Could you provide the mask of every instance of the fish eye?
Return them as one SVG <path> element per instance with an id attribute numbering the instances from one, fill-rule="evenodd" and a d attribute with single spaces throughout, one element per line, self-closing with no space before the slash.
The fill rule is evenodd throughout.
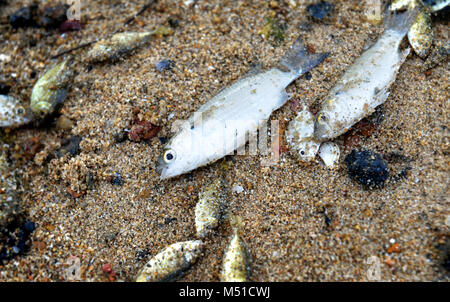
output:
<path id="1" fill-rule="evenodd" d="M 318 122 L 321 123 L 326 122 L 327 120 L 327 119 L 326 115 L 322 113 L 323 114 L 319 114 L 318 118 Z"/>
<path id="2" fill-rule="evenodd" d="M 165 163 L 169 163 L 175 160 L 176 158 L 176 154 L 174 150 L 168 149 L 170 150 L 166 150 L 163 155 L 163 159 Z"/>
<path id="3" fill-rule="evenodd" d="M 16 109 L 16 114 L 21 116 L 25 114 L 25 108 L 21 106 Z"/>

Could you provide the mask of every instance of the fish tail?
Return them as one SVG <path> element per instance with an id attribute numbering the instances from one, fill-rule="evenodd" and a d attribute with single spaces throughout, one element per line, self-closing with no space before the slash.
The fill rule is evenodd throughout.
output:
<path id="1" fill-rule="evenodd" d="M 389 30 L 397 33 L 403 37 L 407 34 L 411 26 L 415 21 L 420 10 L 420 6 L 416 6 L 416 7 L 401 11 L 392 11 L 386 8 L 384 15 L 384 25 L 385 31 Z"/>
<path id="2" fill-rule="evenodd" d="M 285 56 L 280 62 L 281 67 L 285 67 L 283 69 L 287 69 L 298 77 L 303 74 L 309 71 L 316 66 L 322 62 L 329 54 L 328 52 L 320 54 L 313 54 L 309 52 L 304 44 L 303 40 L 300 35 L 295 42 L 288 51 Z"/>

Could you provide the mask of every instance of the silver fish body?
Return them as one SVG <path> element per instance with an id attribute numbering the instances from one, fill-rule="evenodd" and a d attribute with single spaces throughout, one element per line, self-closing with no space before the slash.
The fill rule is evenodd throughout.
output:
<path id="1" fill-rule="evenodd" d="M 239 80 L 213 97 L 210 101 L 199 108 L 169 141 L 159 161 L 158 170 L 162 179 L 173 177 L 187 172 L 217 160 L 245 145 L 248 133 L 255 133 L 256 129 L 276 110 L 282 106 L 290 98 L 284 89 L 299 76 L 310 70 L 322 61 L 328 54 L 321 54 L 313 55 L 308 53 L 302 42 L 299 38 L 279 65 L 283 66 L 250 75 Z"/>
<path id="2" fill-rule="evenodd" d="M 344 133 L 360 120 L 373 112 L 377 106 L 385 102 L 389 95 L 388 89 L 395 80 L 398 71 L 409 53 L 410 49 L 400 52 L 399 47 L 402 40 L 417 15 L 417 10 L 398 13 L 391 13 L 386 21 L 386 29 L 376 43 L 362 54 L 346 72 L 330 91 L 328 95 L 321 103 L 321 108 L 316 117 L 314 134 L 317 140 L 322 141 L 330 140 Z"/>
<path id="3" fill-rule="evenodd" d="M 18 127 L 29 123 L 33 121 L 34 117 L 30 109 L 21 105 L 19 101 L 13 97 L 5 95 L 0 95 L 0 127 Z"/>
<path id="4" fill-rule="evenodd" d="M 138 282 L 153 282 L 172 281 L 178 277 L 194 263 L 202 253 L 204 244 L 199 240 L 192 241 L 178 242 L 167 247 L 155 256 L 147 263 L 139 274 L 136 280 Z"/>

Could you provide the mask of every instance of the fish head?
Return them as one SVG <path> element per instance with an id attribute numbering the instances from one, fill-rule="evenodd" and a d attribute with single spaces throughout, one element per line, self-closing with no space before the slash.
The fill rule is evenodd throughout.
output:
<path id="1" fill-rule="evenodd" d="M 323 112 L 319 112 L 315 120 L 314 127 L 314 135 L 316 139 L 320 141 L 324 141 L 333 137 L 333 131 L 331 126 L 331 122 L 330 118 L 328 114 Z"/>
<path id="2" fill-rule="evenodd" d="M 0 127 L 18 127 L 29 123 L 34 120 L 34 115 L 29 107 L 22 106 L 17 100 L 9 96 L 0 96 Z"/>
<path id="3" fill-rule="evenodd" d="M 158 160 L 157 171 L 160 175 L 160 179 L 166 179 L 174 177 L 192 170 L 199 166 L 198 164 L 200 160 L 199 156 L 201 155 L 199 150 L 193 150 L 190 139 L 182 133 L 179 133 L 165 146 Z"/>

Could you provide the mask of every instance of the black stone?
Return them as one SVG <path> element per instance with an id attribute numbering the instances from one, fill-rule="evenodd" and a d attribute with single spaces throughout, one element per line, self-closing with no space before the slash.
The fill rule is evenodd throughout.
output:
<path id="1" fill-rule="evenodd" d="M 111 182 L 113 185 L 117 185 L 122 186 L 123 184 L 123 179 L 120 173 L 116 173 L 114 177 L 112 178 Z"/>
<path id="2" fill-rule="evenodd" d="M 60 149 L 56 152 L 57 157 L 59 158 L 63 156 L 68 153 L 69 155 L 70 153 L 70 157 L 73 157 L 79 154 L 79 145 L 82 139 L 82 138 L 78 136 L 74 136 L 67 139 L 62 140 L 62 145 Z"/>
<path id="3" fill-rule="evenodd" d="M 0 83 L 0 94 L 5 95 L 7 95 L 9 92 L 11 88 L 11 86 L 3 83 Z"/>
<path id="4" fill-rule="evenodd" d="M 65 4 L 57 4 L 59 5 L 52 6 L 48 6 L 44 7 L 42 14 L 39 19 L 39 25 L 45 27 L 46 29 L 59 28 L 63 22 L 67 20 L 67 10 L 69 6 Z"/>
<path id="5" fill-rule="evenodd" d="M 27 27 L 31 27 L 36 25 L 36 23 L 34 20 L 34 14 L 37 8 L 37 5 L 31 5 L 29 6 L 23 7 L 13 13 L 13 14 L 9 15 L 9 21 L 12 27 L 16 29 L 18 28 Z"/>
<path id="6" fill-rule="evenodd" d="M 389 176 L 389 171 L 386 163 L 383 159 L 381 155 L 368 150 L 360 151 L 353 150 L 349 155 L 347 155 L 344 161 L 346 164 L 348 169 L 348 173 L 351 178 L 359 183 L 364 186 L 369 187 L 379 187 L 383 185 Z"/>

